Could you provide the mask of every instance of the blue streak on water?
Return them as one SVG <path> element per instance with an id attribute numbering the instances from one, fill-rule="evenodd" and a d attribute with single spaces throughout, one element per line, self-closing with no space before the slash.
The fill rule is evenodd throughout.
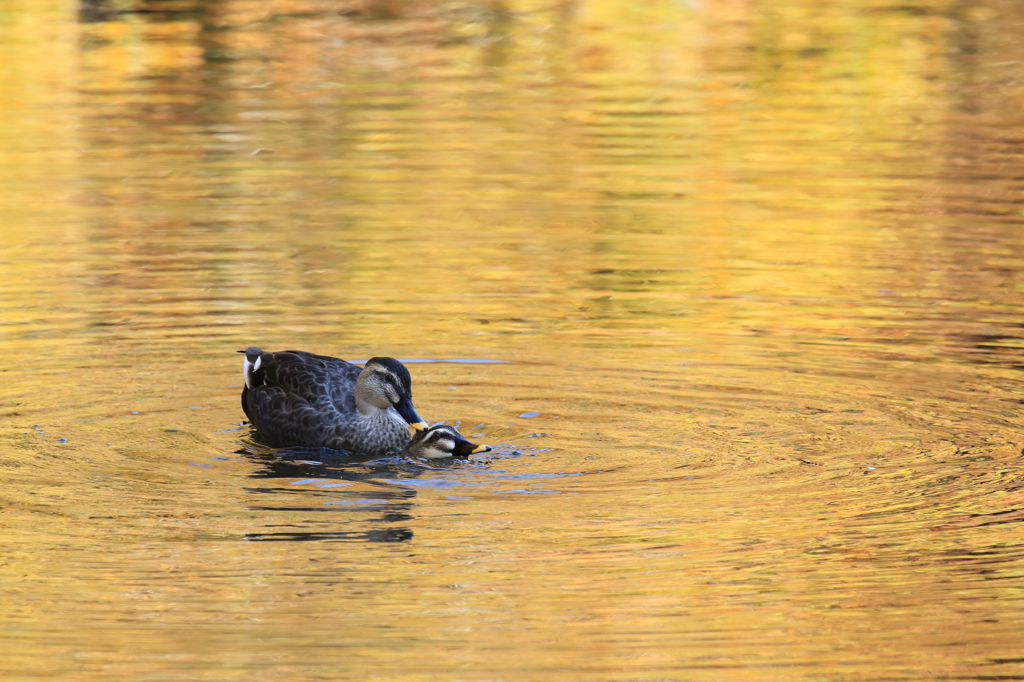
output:
<path id="1" fill-rule="evenodd" d="M 446 479 L 417 479 L 395 480 L 382 479 L 383 482 L 399 485 L 406 485 L 429 488 L 475 487 L 479 486 L 494 485 L 494 482 L 487 481 L 479 482 L 466 481 Z"/>
<path id="2" fill-rule="evenodd" d="M 557 478 L 581 476 L 583 472 L 577 472 L 575 473 L 532 473 L 518 474 L 498 475 L 493 477 L 497 479 L 512 479 L 516 480 Z"/>
<path id="3" fill-rule="evenodd" d="M 420 479 L 381 479 L 381 482 L 394 485 L 436 489 L 444 489 L 460 487 L 476 487 L 497 485 L 498 481 L 513 480 L 523 481 L 528 480 L 549 479 L 581 476 L 582 472 L 574 473 L 532 473 L 510 474 L 487 476 L 491 480 L 477 481 L 462 480 L 454 478 Z M 551 491 L 534 491 L 547 493 Z M 492 491 L 496 492 L 509 492 L 507 491 Z"/>
<path id="4" fill-rule="evenodd" d="M 468 364 L 511 364 L 511 361 L 506 360 L 488 359 L 475 359 L 467 358 L 445 359 L 413 358 L 400 358 L 399 361 L 403 363 L 445 363 Z M 365 364 L 367 360 L 347 360 L 352 364 Z"/>
<path id="5" fill-rule="evenodd" d="M 458 358 L 456 359 L 450 359 L 440 360 L 444 362 L 466 364 L 511 364 L 511 361 L 490 359 L 480 359 Z M 425 360 L 425 362 L 432 362 L 432 360 Z"/>

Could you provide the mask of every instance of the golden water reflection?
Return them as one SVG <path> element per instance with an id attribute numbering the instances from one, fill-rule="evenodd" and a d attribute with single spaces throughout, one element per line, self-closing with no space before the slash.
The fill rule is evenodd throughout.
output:
<path id="1" fill-rule="evenodd" d="M 518 680 L 1020 679 L 1019 629 L 1022 595 L 1020 385 L 1021 313 L 1021 9 L 1012 3 L 615 2 L 157 1 L 0 0 L 1 346 L 5 392 L 0 396 L 3 532 L 0 554 L 4 678 Z M 343 461 L 321 452 L 271 453 L 240 426 L 238 349 L 254 343 L 360 358 L 491 359 L 504 363 L 411 362 L 418 409 L 430 420 L 448 420 L 496 450 L 467 462 Z"/>

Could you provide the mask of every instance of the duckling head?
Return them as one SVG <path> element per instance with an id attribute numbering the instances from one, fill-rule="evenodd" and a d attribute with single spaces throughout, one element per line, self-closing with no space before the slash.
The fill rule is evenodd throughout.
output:
<path id="1" fill-rule="evenodd" d="M 450 457 L 454 455 L 462 457 L 492 450 L 489 446 L 475 444 L 465 440 L 454 426 L 438 424 L 425 431 L 415 433 L 412 439 L 406 446 L 406 452 L 412 456 L 432 459 Z"/>
<path id="2" fill-rule="evenodd" d="M 356 406 L 360 413 L 365 415 L 375 410 L 385 410 L 392 406 L 405 421 L 417 431 L 424 431 L 428 426 L 417 413 L 412 403 L 411 376 L 405 366 L 396 359 L 387 357 L 375 357 L 367 361 L 356 382 L 355 393 Z"/>

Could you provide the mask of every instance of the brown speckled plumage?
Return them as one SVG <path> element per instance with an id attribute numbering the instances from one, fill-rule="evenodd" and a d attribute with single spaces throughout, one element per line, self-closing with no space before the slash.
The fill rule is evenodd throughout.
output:
<path id="1" fill-rule="evenodd" d="M 246 350 L 245 371 L 246 383 L 241 396 L 242 408 L 264 443 L 273 447 L 301 446 L 330 448 L 371 455 L 383 454 L 401 449 L 409 441 L 409 423 L 421 422 L 411 404 L 411 378 L 406 368 L 394 358 L 372 358 L 363 369 L 337 358 L 300 351 L 265 352 L 253 346 Z M 366 395 L 379 400 L 380 407 L 367 403 Z M 356 384 L 361 386 L 361 404 L 357 407 Z M 404 409 L 405 419 L 398 411 Z"/>

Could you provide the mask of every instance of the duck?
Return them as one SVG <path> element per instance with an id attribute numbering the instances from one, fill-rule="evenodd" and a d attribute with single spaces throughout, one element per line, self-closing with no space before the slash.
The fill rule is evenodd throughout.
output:
<path id="1" fill-rule="evenodd" d="M 489 452 L 491 448 L 485 445 L 478 445 L 466 440 L 454 426 L 439 423 L 423 431 L 416 432 L 404 448 L 404 453 L 410 456 L 431 459 L 445 458 L 454 456 L 467 457 L 471 454 Z"/>
<path id="2" fill-rule="evenodd" d="M 362 368 L 338 358 L 291 350 L 270 352 L 251 346 L 244 350 L 243 375 L 245 381 L 241 395 L 242 409 L 263 443 L 271 447 L 324 447 L 367 455 L 381 455 L 401 450 L 410 440 L 410 426 L 415 432 L 427 431 L 427 425 L 417 412 L 412 402 L 411 375 L 402 363 L 391 357 L 373 357 Z"/>

